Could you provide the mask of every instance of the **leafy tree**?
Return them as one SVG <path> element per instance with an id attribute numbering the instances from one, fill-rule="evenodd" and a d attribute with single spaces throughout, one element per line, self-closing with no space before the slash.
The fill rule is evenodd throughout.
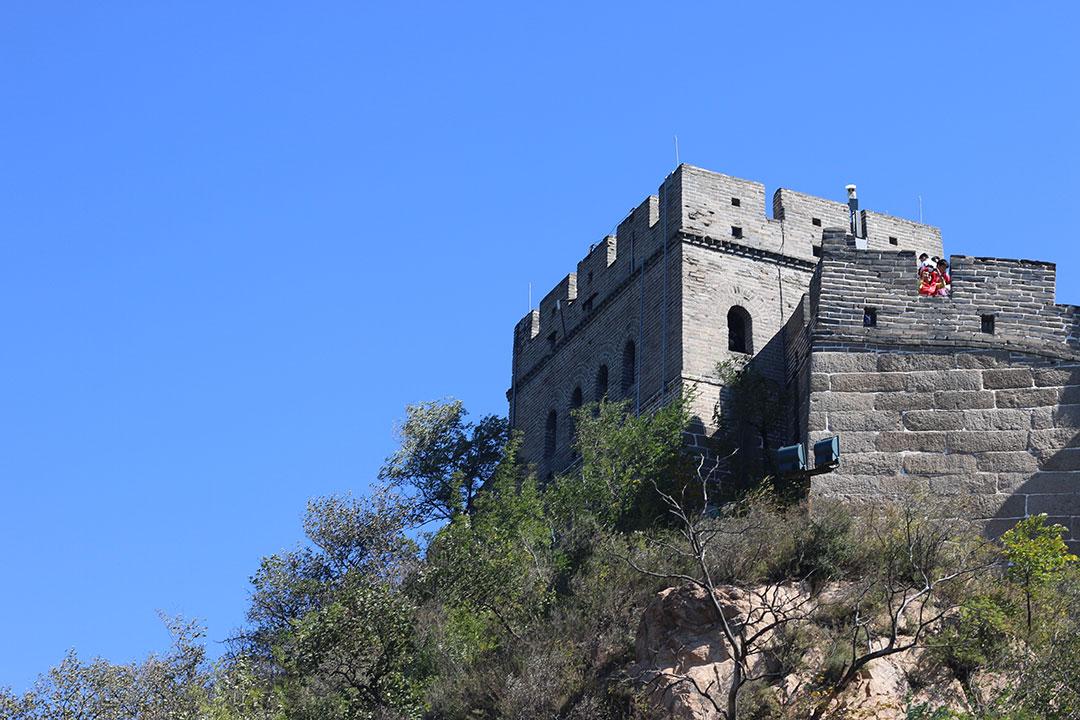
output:
<path id="1" fill-rule="evenodd" d="M 165 656 L 151 655 L 141 663 L 113 664 L 100 658 L 84 663 L 73 650 L 56 666 L 40 677 L 31 690 L 22 697 L 0 692 L 0 707 L 5 713 L 2 717 L 17 720 L 77 720 L 83 718 L 95 720 L 197 720 L 205 704 L 212 673 L 201 641 L 204 631 L 197 623 L 161 616 L 173 637 L 173 646 Z"/>
<path id="2" fill-rule="evenodd" d="M 680 397 L 652 413 L 631 414 L 627 403 L 604 402 L 576 411 L 577 445 L 582 461 L 577 474 L 557 479 L 555 490 L 549 494 L 549 502 L 556 516 L 563 522 L 590 521 L 609 528 L 630 529 L 646 526 L 666 515 L 653 488 L 675 489 L 690 476 L 689 458 L 683 451 L 683 433 L 689 423 L 688 397 Z"/>
<path id="3" fill-rule="evenodd" d="M 1069 564 L 1076 561 L 1077 557 L 1070 552 L 1063 538 L 1067 529 L 1057 524 L 1047 524 L 1047 514 L 1038 514 L 1020 521 L 1002 536 L 1003 551 L 1008 564 L 1007 577 L 1021 587 L 1025 599 L 1027 631 L 1030 636 L 1032 625 L 1032 602 L 1035 594 L 1052 580 L 1058 578 Z"/>
<path id="4" fill-rule="evenodd" d="M 465 420 L 467 413 L 459 400 L 424 402 L 408 406 L 406 420 L 399 430 L 401 445 L 398 451 L 386 460 L 379 477 L 393 486 L 409 490 L 419 521 L 449 520 L 461 513 L 471 514 L 478 491 L 489 479 L 503 457 L 504 448 L 509 438 L 508 424 L 504 418 L 487 415 L 474 424 Z"/>
<path id="5" fill-rule="evenodd" d="M 734 443 L 735 447 L 746 444 L 751 436 L 760 449 L 759 466 L 755 468 L 746 449 L 735 457 L 743 472 L 758 478 L 767 473 L 773 465 L 769 445 L 769 434 L 779 428 L 789 412 L 790 399 L 788 391 L 783 384 L 768 377 L 747 358 L 738 358 L 717 363 L 717 373 L 725 387 L 714 410 L 714 422 L 722 431 L 722 437 L 728 443 Z M 733 448 L 725 447 L 721 454 L 728 455 Z"/>
<path id="6" fill-rule="evenodd" d="M 345 495 L 311 500 L 303 525 L 311 546 L 265 558 L 252 581 L 254 590 L 248 616 L 252 628 L 238 640 L 239 654 L 253 659 L 269 674 L 281 694 L 288 718 L 356 718 L 412 716 L 418 712 L 418 688 L 423 679 L 422 662 L 412 643 L 414 608 L 401 586 L 418 561 L 416 543 L 407 536 L 413 516 L 411 507 L 394 493 L 384 490 L 362 499 Z"/>

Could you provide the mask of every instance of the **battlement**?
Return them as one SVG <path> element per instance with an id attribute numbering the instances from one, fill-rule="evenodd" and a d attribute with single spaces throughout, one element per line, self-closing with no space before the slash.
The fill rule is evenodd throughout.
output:
<path id="1" fill-rule="evenodd" d="M 912 345 L 1010 349 L 1058 358 L 1080 358 L 1080 307 L 1055 304 L 1056 269 L 1053 263 L 1021 259 L 988 258 L 957 255 L 951 258 L 952 297 L 928 297 L 918 295 L 917 259 L 913 251 L 860 250 L 843 228 L 832 228 L 825 233 L 819 274 L 812 292 L 816 313 L 815 336 L 818 340 L 863 345 Z M 869 313 L 873 314 L 873 326 L 867 326 Z"/>
<path id="2" fill-rule="evenodd" d="M 518 325 L 528 325 L 528 333 L 518 330 L 515 341 L 548 340 L 554 332 L 557 339 L 587 318 L 640 267 L 663 249 L 664 242 L 705 238 L 721 242 L 729 250 L 759 251 L 807 262 L 817 262 L 824 227 L 848 225 L 848 205 L 782 188 L 773 193 L 770 218 L 766 209 L 766 192 L 764 184 L 681 164 L 662 182 L 657 195 L 649 196 L 619 223 L 615 234 L 593 244 L 574 272 L 563 278 L 540 302 L 537 321 L 532 310 Z M 860 210 L 869 249 L 918 251 L 940 256 L 943 249 L 939 228 L 867 210 Z"/>

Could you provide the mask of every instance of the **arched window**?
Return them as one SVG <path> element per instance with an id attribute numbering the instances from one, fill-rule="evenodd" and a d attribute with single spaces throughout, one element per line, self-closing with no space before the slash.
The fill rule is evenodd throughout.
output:
<path id="1" fill-rule="evenodd" d="M 730 351 L 748 354 L 752 354 L 752 319 L 749 313 L 741 306 L 732 306 L 727 315 L 728 331 L 728 345 Z"/>
<path id="2" fill-rule="evenodd" d="M 551 461 L 555 455 L 557 439 L 557 415 L 556 410 L 552 409 L 548 415 L 545 428 L 544 449 L 544 460 Z"/>
<path id="3" fill-rule="evenodd" d="M 634 387 L 636 380 L 636 347 L 633 340 L 628 340 L 624 347 L 622 358 L 621 387 L 622 396 L 625 398 L 629 396 Z"/>
<path id="4" fill-rule="evenodd" d="M 582 407 L 583 403 L 583 394 L 580 385 L 574 388 L 571 398 L 570 405 L 569 427 L 570 431 L 570 441 L 572 448 L 572 456 L 577 457 L 576 439 L 576 420 L 573 412 Z"/>
<path id="5" fill-rule="evenodd" d="M 606 398 L 608 390 L 608 378 L 609 374 L 607 365 L 601 365 L 598 369 L 596 376 L 594 402 L 600 402 Z"/>

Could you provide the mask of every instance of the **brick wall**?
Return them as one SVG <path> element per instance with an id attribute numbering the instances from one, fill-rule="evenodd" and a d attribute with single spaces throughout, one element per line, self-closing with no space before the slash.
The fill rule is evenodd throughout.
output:
<path id="1" fill-rule="evenodd" d="M 926 495 L 948 514 L 986 522 L 991 532 L 1000 532 L 1027 514 L 1045 512 L 1071 529 L 1071 540 L 1080 541 L 1080 350 L 1076 330 L 1076 307 L 1054 304 L 1054 268 L 1050 264 L 1023 260 L 953 257 L 953 298 L 918 297 L 914 252 L 858 251 L 844 232 L 826 233 L 815 315 L 807 330 L 810 342 L 806 422 L 809 442 L 839 434 L 843 461 L 837 471 L 813 479 L 813 498 L 841 500 L 856 507 L 910 495 Z M 877 326 L 863 325 L 864 308 L 876 308 Z M 982 314 L 995 315 L 994 333 L 982 332 Z"/>
<path id="2" fill-rule="evenodd" d="M 630 395 L 643 409 L 673 387 L 689 384 L 700 390 L 693 410 L 704 434 L 720 391 L 715 371 L 716 363 L 729 357 L 727 315 L 733 304 L 745 308 L 752 318 L 755 362 L 776 377 L 784 377 L 784 345 L 774 341 L 808 289 L 824 227 L 812 221 L 847 217 L 846 205 L 784 190 L 777 191 L 771 204 L 775 217 L 767 217 L 764 185 L 682 164 L 664 180 L 657 194 L 647 198 L 619 224 L 615 235 L 600 239 L 577 265 L 576 271 L 565 276 L 515 328 L 512 384 L 509 392 L 511 424 L 523 434 L 522 456 L 545 475 L 571 462 L 569 412 L 575 388 L 580 387 L 585 403 L 593 400 L 596 370 L 603 364 L 609 368 L 609 398 L 621 399 L 622 354 L 628 339 L 635 343 L 640 386 Z M 920 231 L 902 237 L 919 237 L 928 252 L 940 252 L 940 235 L 936 228 L 914 224 Z M 556 414 L 556 454 L 549 461 L 544 458 L 547 416 L 553 409 Z M 881 215 L 881 222 L 907 223 Z"/>

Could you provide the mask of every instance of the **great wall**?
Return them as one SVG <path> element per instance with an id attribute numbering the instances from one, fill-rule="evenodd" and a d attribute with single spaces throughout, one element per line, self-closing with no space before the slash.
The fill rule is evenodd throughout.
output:
<path id="1" fill-rule="evenodd" d="M 573 463 L 571 410 L 601 397 L 628 402 L 636 412 L 647 411 L 688 387 L 694 390 L 691 442 L 704 448 L 713 432 L 712 417 L 723 388 L 716 364 L 734 358 L 751 358 L 759 370 L 790 390 L 794 410 L 774 433 L 776 442 L 804 443 L 839 434 L 843 459 L 837 471 L 814 477 L 810 495 L 860 505 L 907 495 L 929 496 L 951 513 L 984 522 L 994 531 L 1030 513 L 1047 512 L 1080 540 L 1080 316 L 1076 307 L 1055 304 L 1055 266 L 1038 261 L 952 256 L 952 297 L 922 297 L 917 294 L 916 254 L 943 254 L 939 229 L 863 209 L 852 215 L 849 205 L 783 189 L 775 191 L 768 218 L 764 185 L 681 164 L 658 189 L 619 224 L 615 235 L 604 238 L 515 327 L 509 420 L 522 436 L 521 454 L 544 478 Z"/>

